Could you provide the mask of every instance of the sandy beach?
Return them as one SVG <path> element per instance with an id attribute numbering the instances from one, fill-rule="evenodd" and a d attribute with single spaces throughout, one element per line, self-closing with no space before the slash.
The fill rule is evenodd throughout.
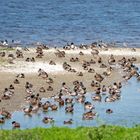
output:
<path id="1" fill-rule="evenodd" d="M 15 89 L 14 94 L 9 100 L 1 100 L 0 104 L 0 108 L 5 107 L 8 111 L 12 112 L 18 110 L 22 110 L 26 103 L 24 99 L 27 94 L 25 90 L 25 85 L 27 81 L 33 85 L 33 89 L 35 94 L 39 93 L 41 97 L 46 98 L 51 97 L 57 95 L 60 89 L 63 82 L 66 82 L 67 85 L 72 91 L 73 87 L 73 83 L 75 80 L 82 81 L 87 89 L 87 92 L 96 92 L 91 86 L 91 81 L 96 79 L 94 77 L 96 73 L 101 74 L 107 70 L 110 66 L 114 69 L 109 76 L 104 76 L 104 79 L 100 85 L 104 85 L 108 86 L 115 82 L 123 82 L 124 80 L 122 76 L 124 75 L 124 71 L 122 69 L 118 64 L 118 60 L 122 59 L 124 57 L 130 59 L 134 56 L 137 60 L 133 63 L 138 64 L 140 63 L 140 48 L 131 49 L 133 48 L 109 48 L 106 50 L 102 48 L 94 48 L 99 51 L 98 55 L 93 55 L 91 52 L 94 50 L 90 49 L 77 49 L 65 50 L 59 47 L 59 51 L 65 51 L 65 57 L 59 57 L 55 54 L 58 52 L 58 48 L 43 49 L 43 58 L 36 58 L 37 54 L 36 52 L 36 48 L 28 48 L 28 51 L 21 48 L 15 48 L 11 50 L 1 48 L 0 53 L 5 52 L 5 57 L 0 56 L 0 93 L 2 96 L 4 89 L 9 87 L 9 85 L 13 85 Z M 51 84 L 49 84 L 45 81 L 48 79 L 44 79 L 38 76 L 38 71 L 41 67 L 48 75 L 48 77 L 53 79 L 54 82 Z M 94 73 L 90 73 L 86 70 L 83 69 L 82 64 L 86 61 L 90 61 L 92 58 L 96 63 L 88 66 L 96 71 Z M 63 62 L 67 62 L 72 68 L 76 70 L 76 72 L 72 72 L 66 71 L 63 67 Z M 108 60 L 112 53 L 116 61 L 113 65 L 108 64 Z M 16 50 L 20 50 L 23 54 L 23 58 L 16 58 Z M 29 62 L 25 61 L 27 58 L 31 58 L 34 57 L 36 62 Z M 16 76 L 21 73 L 25 73 L 25 78 L 17 78 Z M 78 57 L 78 61 L 74 62 L 69 62 L 72 57 L 74 58 Z M 53 87 L 53 91 L 47 91 L 48 85 Z M 43 86 L 46 92 L 43 93 L 38 91 Z M 15 79 L 19 79 L 19 84 L 15 84 L 13 83 Z M 101 64 L 105 64 L 107 67 L 102 69 L 100 66 Z M 98 62 L 99 56 L 103 61 L 99 64 Z M 84 76 L 78 76 L 78 72 L 82 72 Z M 13 54 L 14 58 L 7 57 L 9 54 Z M 56 63 L 54 65 L 49 64 L 51 60 Z M 83 53 L 79 56 L 80 51 Z"/>

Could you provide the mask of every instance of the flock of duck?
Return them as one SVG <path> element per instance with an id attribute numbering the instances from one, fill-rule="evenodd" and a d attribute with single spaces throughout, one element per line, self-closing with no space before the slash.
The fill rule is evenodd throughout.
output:
<path id="1" fill-rule="evenodd" d="M 95 118 L 97 114 L 96 109 L 93 102 L 114 102 L 121 98 L 121 94 L 122 82 L 120 81 L 115 82 L 108 86 L 101 83 L 106 77 L 110 76 L 114 69 L 113 65 L 119 65 L 122 69 L 124 73 L 122 78 L 127 81 L 132 77 L 136 76 L 139 81 L 140 77 L 137 67 L 133 64 L 137 59 L 134 57 L 128 59 L 124 57 L 118 60 L 116 60 L 114 56 L 110 55 L 108 59 L 108 64 L 104 64 L 102 58 L 99 54 L 99 51 L 95 43 L 90 46 L 91 50 L 92 48 L 91 54 L 97 58 L 96 60 L 92 59 L 89 61 L 84 61 L 82 64 L 82 68 L 89 73 L 94 73 L 94 80 L 91 81 L 90 85 L 93 90 L 95 94 L 91 96 L 92 102 L 87 100 L 86 97 L 87 89 L 82 81 L 77 80 L 73 81 L 73 88 L 67 86 L 67 82 L 62 82 L 61 88 L 58 91 L 58 95 L 51 97 L 54 101 L 48 101 L 42 102 L 42 98 L 41 98 L 39 93 L 35 93 L 33 89 L 33 84 L 27 81 L 24 86 L 26 93 L 25 100 L 28 104 L 28 107 L 23 108 L 24 114 L 30 116 L 42 109 L 43 112 L 53 111 L 57 111 L 60 107 L 65 106 L 65 113 L 74 113 L 74 109 L 75 103 L 82 104 L 85 111 L 83 112 L 82 119 L 85 120 L 91 120 Z M 15 84 L 20 84 L 20 79 L 27 76 L 23 73 L 19 73 L 15 78 L 13 82 L 9 87 L 5 88 L 0 98 L 0 102 L 3 102 L 5 100 L 10 100 L 14 96 L 15 90 Z M 49 85 L 46 91 L 53 91 L 52 83 L 54 83 L 54 79 L 50 78 L 48 73 L 44 70 L 41 67 L 38 71 L 38 76 L 46 81 Z M 44 55 L 43 50 L 50 49 L 44 45 L 37 47 L 36 52 L 37 53 L 36 58 L 32 57 L 32 58 L 27 57 L 25 61 L 30 62 L 35 62 L 37 58 L 42 58 Z M 64 47 L 62 51 L 57 48 L 56 49 L 55 55 L 60 58 L 66 56 L 66 50 L 76 49 L 76 46 L 72 43 L 69 47 L 68 45 Z M 12 119 L 12 114 L 2 107 L 0 111 L 1 118 L 0 119 L 0 124 L 4 124 L 7 119 Z M 65 71 L 76 73 L 76 76 L 82 76 L 85 74 L 81 71 L 78 71 L 71 66 L 68 62 L 64 62 L 62 65 Z M 23 52 L 20 50 L 16 50 L 16 57 L 14 54 L 10 54 L 7 56 L 13 59 L 10 59 L 9 63 L 13 63 L 13 60 L 15 57 L 20 58 L 24 58 Z M 90 66 L 95 64 L 99 64 L 100 68 L 106 68 L 106 70 L 101 74 L 98 73 L 92 68 Z M 55 122 L 54 118 L 47 116 L 41 119 L 45 123 L 50 123 Z M 82 51 L 83 49 L 87 49 L 90 47 L 83 45 L 79 47 L 80 51 L 79 56 L 84 55 Z M 13 128 L 20 128 L 20 123 L 15 120 L 12 123 Z M 77 54 L 76 57 L 70 58 L 70 62 L 79 62 L 79 58 Z M 72 124 L 73 122 L 72 118 L 68 119 L 69 120 L 64 120 L 63 124 Z M 45 93 L 46 89 L 42 86 L 39 90 L 40 93 Z M 114 111 L 110 108 L 106 109 L 106 113 L 110 114 Z M 0 52 L 0 57 L 6 57 L 6 52 Z M 57 65 L 52 59 L 49 64 L 52 65 Z M 107 50 L 107 46 L 101 46 L 102 48 Z M 24 48 L 25 51 L 29 51 L 28 48 Z M 105 96 L 105 98 L 102 97 Z"/>

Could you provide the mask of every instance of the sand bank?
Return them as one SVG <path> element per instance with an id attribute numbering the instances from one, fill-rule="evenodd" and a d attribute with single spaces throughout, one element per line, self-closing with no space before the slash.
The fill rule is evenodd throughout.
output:
<path id="1" fill-rule="evenodd" d="M 7 63 L 8 58 L 8 54 L 16 54 L 16 49 L 12 51 L 6 51 L 5 50 L 6 54 L 5 58 L 1 58 L 1 59 L 5 59 L 4 63 L 0 63 L 0 93 L 2 94 L 5 88 L 10 86 L 8 85 L 13 84 L 15 88 L 15 92 L 13 96 L 12 96 L 10 100 L 2 100 L 0 103 L 0 107 L 6 107 L 7 110 L 12 111 L 23 109 L 22 108 L 25 102 L 24 99 L 27 93 L 25 91 L 25 84 L 27 81 L 33 84 L 33 88 L 35 92 L 36 93 L 40 93 L 40 97 L 45 97 L 45 98 L 56 95 L 60 89 L 61 87 L 62 82 L 66 82 L 68 86 L 72 89 L 73 89 L 73 84 L 72 84 L 74 80 L 78 80 L 83 82 L 87 89 L 87 92 L 94 92 L 94 90 L 90 85 L 93 79 L 96 72 L 101 74 L 106 71 L 106 68 L 100 68 L 100 64 L 97 63 L 97 56 L 93 56 L 91 53 L 92 49 L 85 49 L 65 50 L 65 57 L 60 58 L 55 55 L 55 53 L 58 50 L 53 48 L 48 50 L 43 50 L 43 54 L 44 54 L 43 58 L 35 58 L 35 62 L 26 62 L 25 60 L 28 56 L 29 58 L 33 57 L 36 57 L 36 49 L 32 48 L 29 48 L 29 51 L 21 50 L 23 53 L 24 58 L 17 58 L 13 60 L 14 64 L 11 64 Z M 116 60 L 116 61 L 120 59 L 125 56 L 127 58 L 136 57 L 137 59 L 138 60 L 134 63 L 140 63 L 140 49 L 138 48 L 134 49 L 130 48 L 108 48 L 108 50 L 100 49 L 98 49 L 99 53 L 99 55 L 102 59 L 102 63 L 106 64 L 108 68 L 110 65 L 107 63 L 109 58 L 111 54 L 113 54 Z M 108 86 L 114 82 L 123 81 L 123 72 L 121 68 L 116 65 L 111 65 L 114 69 L 110 76 L 106 77 L 105 78 L 102 83 Z M 50 78 L 54 79 L 54 83 L 50 85 L 53 87 L 53 91 L 46 91 L 45 93 L 41 93 L 39 92 L 39 88 L 43 86 L 46 90 L 47 89 L 49 85 L 43 78 L 38 77 L 38 69 L 40 68 L 47 72 Z M 83 69 L 82 65 L 84 61 L 89 61 L 93 58 L 96 62 L 96 64 L 90 66 L 91 69 L 92 67 L 95 71 L 95 73 L 90 73 Z M 78 72 L 83 72 L 83 76 L 77 76 L 77 73 L 68 72 L 64 70 L 62 66 L 64 62 L 66 62 L 71 65 L 71 67 L 75 69 Z M 20 73 L 24 73 L 25 74 L 25 78 L 23 79 L 19 79 L 20 83 L 20 84 L 17 85 L 12 82 L 16 79 L 16 75 Z M 76 62 L 70 62 L 70 57 L 78 57 L 80 61 Z M 51 60 L 55 61 L 56 65 L 51 65 L 49 64 L 50 60 Z M 83 52 L 84 55 L 79 55 L 80 52 Z M 60 51 L 64 50 L 63 49 L 59 49 Z"/>

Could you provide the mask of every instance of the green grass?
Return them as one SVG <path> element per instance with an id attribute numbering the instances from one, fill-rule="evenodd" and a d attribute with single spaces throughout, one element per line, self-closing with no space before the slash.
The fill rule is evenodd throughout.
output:
<path id="1" fill-rule="evenodd" d="M 140 126 L 136 126 L 132 128 L 129 128 L 117 126 L 107 126 L 103 125 L 105 126 L 95 127 L 79 127 L 75 129 L 72 129 L 63 127 L 59 128 L 60 127 L 44 128 L 38 128 L 22 130 L 0 130 L 0 139 L 3 140 L 140 140 Z"/>
<path id="2" fill-rule="evenodd" d="M 14 48 L 10 47 L 0 47 L 0 52 L 3 51 L 11 51 L 16 50 Z"/>
<path id="3" fill-rule="evenodd" d="M 5 64 L 7 64 L 7 60 L 4 58 L 0 58 L 0 65 Z"/>

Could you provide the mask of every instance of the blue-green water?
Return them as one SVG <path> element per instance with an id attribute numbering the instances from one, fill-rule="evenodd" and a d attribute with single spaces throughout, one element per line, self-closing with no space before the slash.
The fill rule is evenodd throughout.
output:
<path id="1" fill-rule="evenodd" d="M 97 40 L 101 40 L 109 42 L 114 42 L 121 43 L 126 42 L 130 47 L 135 46 L 139 47 L 140 41 L 140 0 L 0 0 L 0 40 L 4 40 L 6 39 L 10 42 L 12 39 L 19 40 L 24 44 L 32 43 L 37 41 L 56 46 L 56 45 L 60 46 L 65 44 L 68 42 L 75 42 L 76 44 L 87 43 L 91 43 Z"/>
<path id="2" fill-rule="evenodd" d="M 52 124 L 43 124 L 42 119 L 46 116 L 53 117 L 55 121 L 53 125 L 57 126 L 64 126 L 63 121 L 72 118 L 73 120 L 73 124 L 71 125 L 67 125 L 68 127 L 87 126 L 98 126 L 104 124 L 110 124 L 117 125 L 126 126 L 130 127 L 135 125 L 136 124 L 140 124 L 140 108 L 139 110 L 140 104 L 140 92 L 139 87 L 140 83 L 135 79 L 137 78 L 132 78 L 131 80 L 126 83 L 123 83 L 123 86 L 121 95 L 122 95 L 120 100 L 111 103 L 107 103 L 102 100 L 102 102 L 96 102 L 91 100 L 91 95 L 95 94 L 93 93 L 89 93 L 85 96 L 87 101 L 91 101 L 94 106 L 95 106 L 95 110 L 98 114 L 95 119 L 91 120 L 82 120 L 82 115 L 85 111 L 83 105 L 79 103 L 75 103 L 74 106 L 74 112 L 73 114 L 65 113 L 65 107 L 62 107 L 58 109 L 59 110 L 54 112 L 50 111 L 49 111 L 45 113 L 40 110 L 38 113 L 32 115 L 32 117 L 26 116 L 25 116 L 23 112 L 14 112 L 11 120 L 6 120 L 6 123 L 0 126 L 1 129 L 12 129 L 11 121 L 16 121 L 20 123 L 21 125 L 21 129 L 37 127 L 48 127 L 52 126 Z M 107 114 L 105 110 L 109 108 L 113 109 L 113 113 L 111 114 Z"/>

